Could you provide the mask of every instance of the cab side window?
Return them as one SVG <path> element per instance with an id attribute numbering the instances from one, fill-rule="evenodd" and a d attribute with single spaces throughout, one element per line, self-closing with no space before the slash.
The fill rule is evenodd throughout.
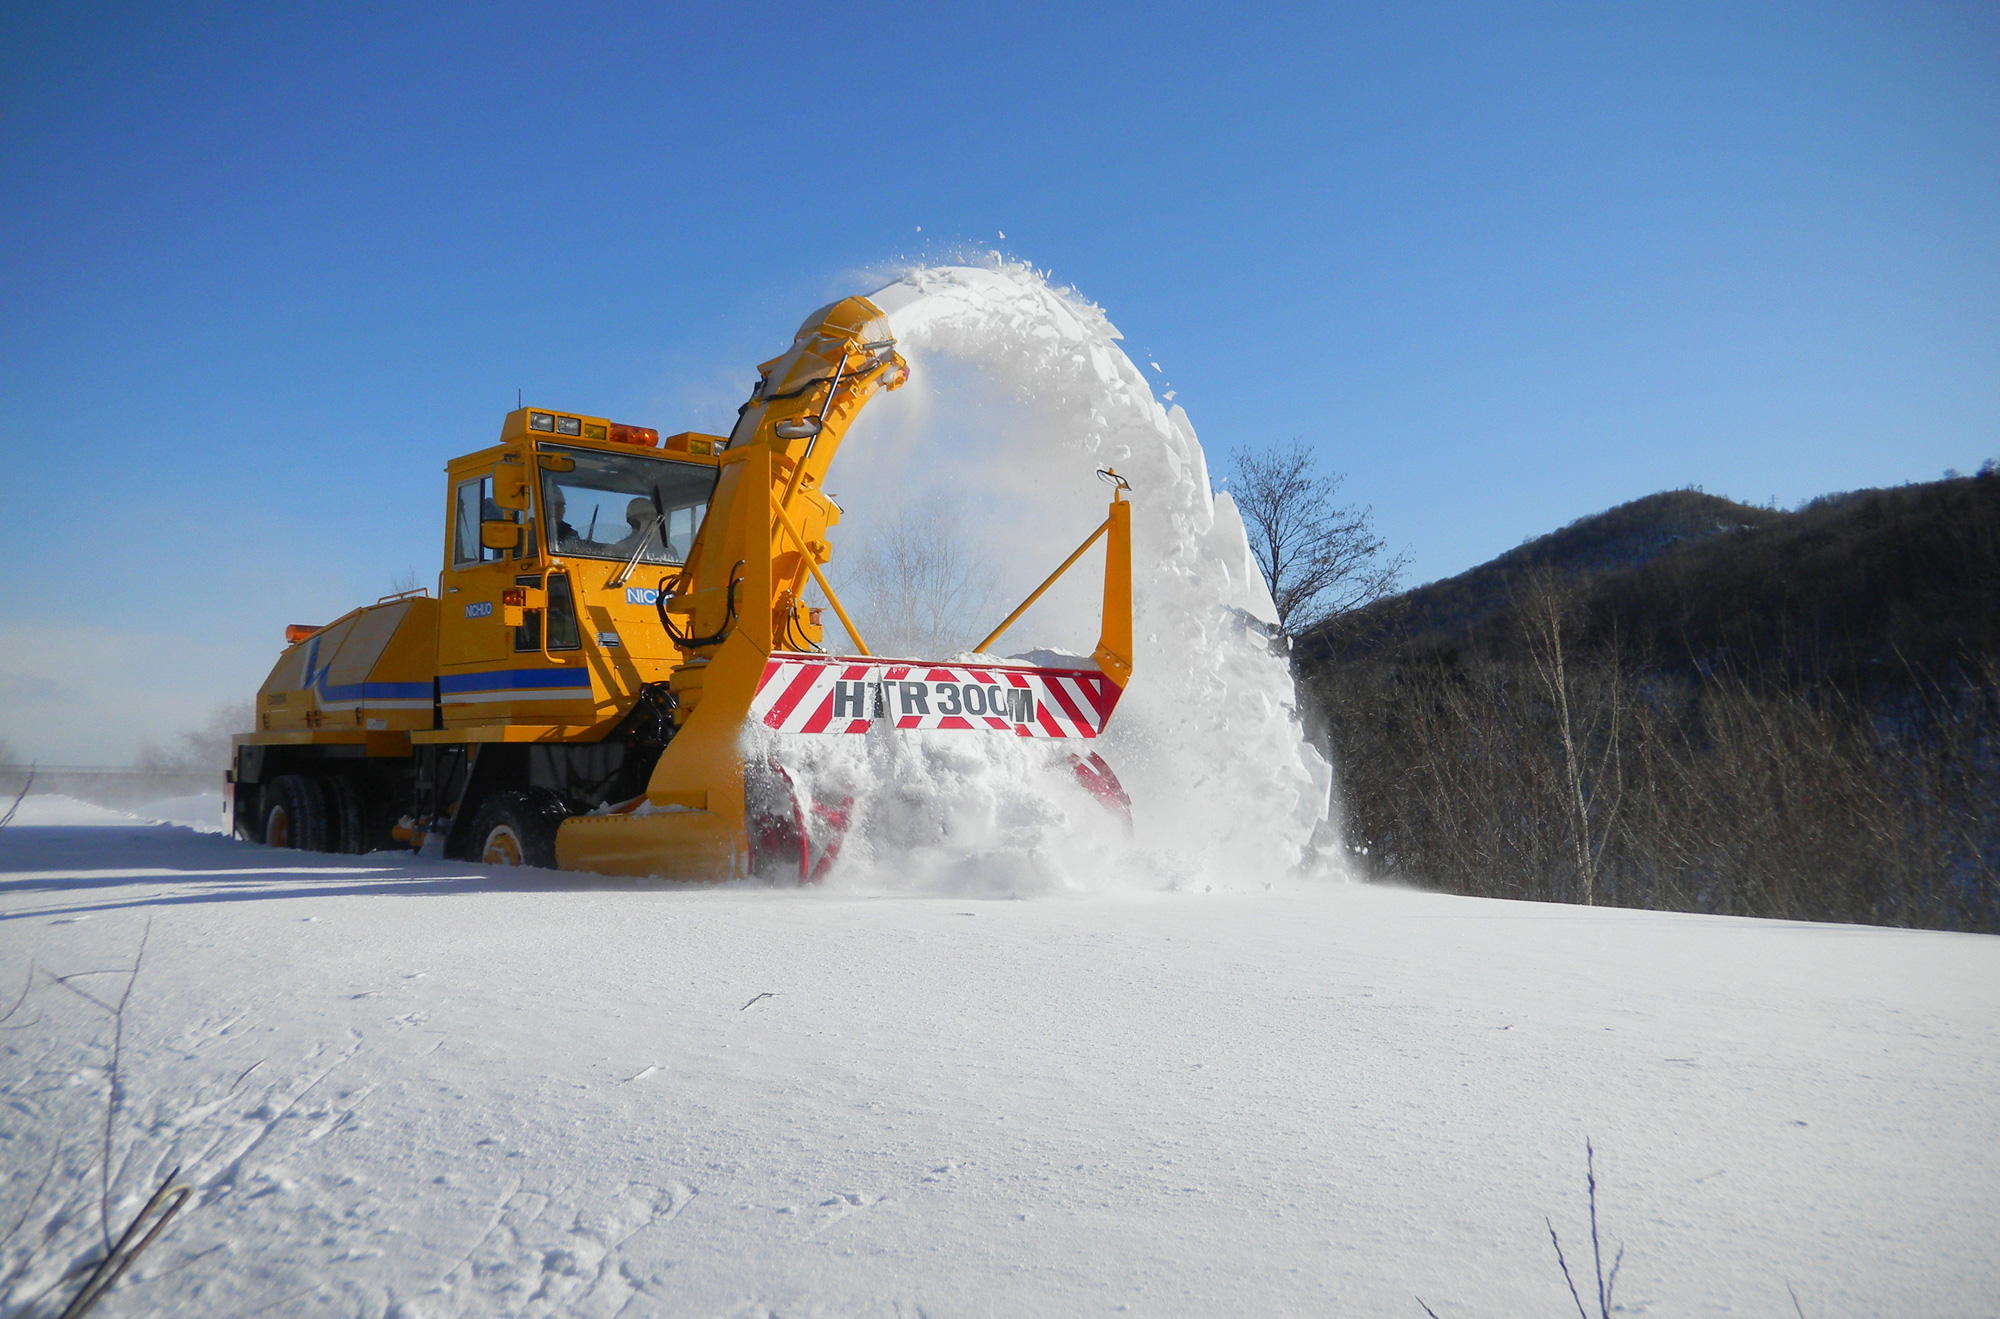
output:
<path id="1" fill-rule="evenodd" d="M 455 512 L 454 567 L 462 567 L 479 563 L 491 553 L 482 551 L 480 529 L 482 510 L 491 497 L 491 477 L 462 482 L 456 487 Z"/>
<path id="2" fill-rule="evenodd" d="M 489 475 L 460 483 L 456 488 L 455 497 L 453 560 L 455 568 L 500 561 L 510 556 L 507 550 L 484 548 L 481 543 L 481 521 L 520 522 L 520 512 L 499 508 L 493 497 L 493 478 Z M 532 558 L 535 551 L 533 529 L 529 528 L 524 541 L 524 555 Z"/>
<path id="3" fill-rule="evenodd" d="M 577 615 L 569 575 L 565 572 L 553 572 L 546 577 L 548 641 L 548 650 L 575 650 L 581 647 Z M 515 652 L 536 652 L 542 649 L 543 610 L 531 609 L 524 612 L 523 623 L 514 631 Z M 541 575 L 529 574 L 514 578 L 517 585 L 533 587 L 545 585 Z"/>

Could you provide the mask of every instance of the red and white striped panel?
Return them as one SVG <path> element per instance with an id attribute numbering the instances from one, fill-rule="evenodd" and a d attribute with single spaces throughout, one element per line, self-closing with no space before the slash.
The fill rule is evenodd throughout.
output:
<path id="1" fill-rule="evenodd" d="M 813 735 L 866 733 L 877 720 L 901 730 L 994 731 L 1044 739 L 1092 739 L 1100 734 L 1123 690 L 1100 671 L 1007 665 L 975 667 L 775 653 L 768 660 L 750 709 L 751 718 L 778 732 Z"/>

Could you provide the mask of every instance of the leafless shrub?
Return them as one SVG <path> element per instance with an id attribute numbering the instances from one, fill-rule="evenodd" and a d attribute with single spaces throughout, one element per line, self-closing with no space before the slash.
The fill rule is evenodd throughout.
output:
<path id="1" fill-rule="evenodd" d="M 1366 848 L 1379 870 L 1468 894 L 1787 918 L 2000 931 L 2000 680 L 1992 671 L 1955 689 L 1936 688 L 1915 708 L 1887 712 L 1843 695 L 1832 684 L 1722 671 L 1689 681 L 1631 667 L 1614 645 L 1583 659 L 1569 644 L 1563 595 L 1553 589 L 1522 603 L 1529 635 L 1516 658 L 1460 654 L 1334 665 L 1318 676 L 1315 692 L 1341 778 L 1350 845 Z"/>
<path id="2" fill-rule="evenodd" d="M 192 1204 L 194 1179 L 182 1180 L 181 1171 L 218 1159 L 225 1164 L 247 1146 L 227 1144 L 228 1118 L 207 1117 L 179 1131 L 162 1132 L 156 1121 L 130 1117 L 146 1104 L 132 1102 L 126 1045 L 151 933 L 149 921 L 129 965 L 58 974 L 32 962 L 18 996 L 0 1019 L 10 1054 L 23 1067 L 0 1080 L 0 1095 L 20 1125 L 0 1160 L 0 1183 L 7 1206 L 0 1222 L 0 1316 L 84 1319 L 151 1247 L 170 1238 L 179 1213 Z M 210 1113 L 256 1070 L 261 1061 L 237 1072 L 233 1084 L 197 1091 L 195 1111 Z M 102 1050 L 102 1090 L 76 1085 L 77 1054 Z M 225 1247 L 220 1243 L 192 1252 L 153 1276 L 176 1272 Z M 42 1010 L 25 1022 L 12 1020 L 30 1002 Z M 101 976 L 123 985 L 115 994 L 96 989 Z M 89 1027 L 92 1020 L 108 1028 L 108 1038 Z"/>
<path id="3" fill-rule="evenodd" d="M 0 830 L 4 830 L 12 822 L 25 798 L 32 789 L 36 774 L 31 768 L 23 778 L 20 786 L 13 796 L 10 804 L 4 814 L 0 816 Z"/>
<path id="4" fill-rule="evenodd" d="M 0 1244 L 11 1260 L 0 1276 L 0 1305 L 25 1299 L 21 1314 L 37 1313 L 41 1304 L 71 1281 L 91 1274 L 112 1257 L 115 1243 L 111 1225 L 113 1189 L 122 1170 L 114 1159 L 118 1122 L 124 1099 L 123 1046 L 132 993 L 142 970 L 151 929 L 149 922 L 129 969 L 56 975 L 43 969 L 40 973 L 46 989 L 60 989 L 100 1013 L 111 1023 L 111 1039 L 106 1049 L 104 1110 L 88 1143 L 96 1146 L 96 1156 L 79 1165 L 71 1156 L 81 1143 L 58 1137 L 48 1161 Z M 58 1263 L 78 1247 L 69 1228 L 80 1228 L 93 1217 L 100 1249 L 79 1251 L 68 1267 Z M 125 985 L 115 999 L 107 999 L 87 986 L 93 976 L 122 973 Z M 17 1239 L 41 1203 L 41 1242 L 19 1251 Z M 6 1016 L 10 1018 L 27 1000 L 36 983 L 37 970 L 32 964 L 20 998 Z M 11 1101 L 25 1113 L 38 1115 L 47 1097 L 24 1104 L 17 1094 Z M 72 1108 L 67 1126 L 81 1126 L 82 1113 Z M 43 1020 L 32 1020 L 13 1030 L 44 1025 Z M 95 1199 L 94 1214 L 83 1207 Z"/>
<path id="5" fill-rule="evenodd" d="M 1620 1243 L 1607 1272 L 1599 1223 L 1598 1184 L 1595 1173 L 1594 1148 L 1586 1139 L 1586 1183 L 1588 1195 L 1591 1253 L 1595 1285 L 1595 1319 L 1609 1319 L 1615 1308 L 1615 1289 L 1624 1254 L 1624 1245 Z M 1583 1300 L 1569 1262 L 1551 1218 L 1545 1217 L 1545 1223 L 1561 1275 L 1580 1319 L 1593 1319 L 1592 1311 Z M 1419 1296 L 1416 1301 L 1430 1319 L 1437 1319 L 1435 1311 Z"/>
<path id="6" fill-rule="evenodd" d="M 216 706 L 200 727 L 185 730 L 178 734 L 174 743 L 164 747 L 149 741 L 142 744 L 134 762 L 134 768 L 156 772 L 219 771 L 230 765 L 232 750 L 231 735 L 253 728 L 256 723 L 254 704 L 249 701 L 235 701 Z"/>
<path id="7" fill-rule="evenodd" d="M 1624 1249 L 1621 1243 L 1607 1275 L 1605 1270 L 1598 1218 L 1597 1183 L 1594 1167 L 1594 1148 L 1586 1140 L 1587 1178 L 1592 1256 L 1595 1274 L 1598 1319 L 1608 1319 L 1612 1311 L 1617 1276 L 1622 1264 Z M 1552 1220 L 1544 1218 L 1559 1265 L 1581 1319 L 1592 1319 L 1579 1295 Z"/>

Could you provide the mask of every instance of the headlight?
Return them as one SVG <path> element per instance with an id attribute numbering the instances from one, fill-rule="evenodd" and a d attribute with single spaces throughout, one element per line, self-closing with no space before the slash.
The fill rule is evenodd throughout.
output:
<path id="1" fill-rule="evenodd" d="M 569 436 L 581 436 L 581 420 L 573 417 L 557 417 L 555 424 L 555 429 L 558 434 Z"/>
<path id="2" fill-rule="evenodd" d="M 530 412 L 528 423 L 530 430 L 547 432 L 555 430 L 555 420 L 552 414 L 540 412 Z"/>

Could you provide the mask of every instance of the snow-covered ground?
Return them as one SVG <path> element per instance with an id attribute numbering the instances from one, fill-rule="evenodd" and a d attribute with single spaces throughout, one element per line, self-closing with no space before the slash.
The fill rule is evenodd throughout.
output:
<path id="1" fill-rule="evenodd" d="M 51 826 L 168 824 L 185 826 L 200 832 L 221 833 L 221 798 L 220 791 L 152 801 L 135 810 L 124 810 L 59 794 L 33 794 L 21 799 L 14 807 L 13 826 Z"/>
<path id="2" fill-rule="evenodd" d="M 51 977 L 115 1004 L 143 937 L 146 949 L 125 1014 L 112 1145 L 114 1230 L 175 1164 L 198 1194 L 101 1313 L 207 1316 L 1368 1314 L 1557 1315 L 1571 1308 L 1543 1220 L 1587 1273 L 1584 1138 L 1596 1143 L 1603 1231 L 1627 1249 L 1616 1295 L 1627 1313 L 1779 1315 L 1823 1316 L 1992 1314 L 2000 1279 L 2000 939 L 1495 902 L 1335 883 L 991 901 L 833 891 L 695 890 L 459 865 L 279 852 L 33 797 L 0 843 L 0 1012 L 28 991 L 0 1033 L 0 1213 L 8 1315 L 96 1244 L 111 1016 Z"/>

